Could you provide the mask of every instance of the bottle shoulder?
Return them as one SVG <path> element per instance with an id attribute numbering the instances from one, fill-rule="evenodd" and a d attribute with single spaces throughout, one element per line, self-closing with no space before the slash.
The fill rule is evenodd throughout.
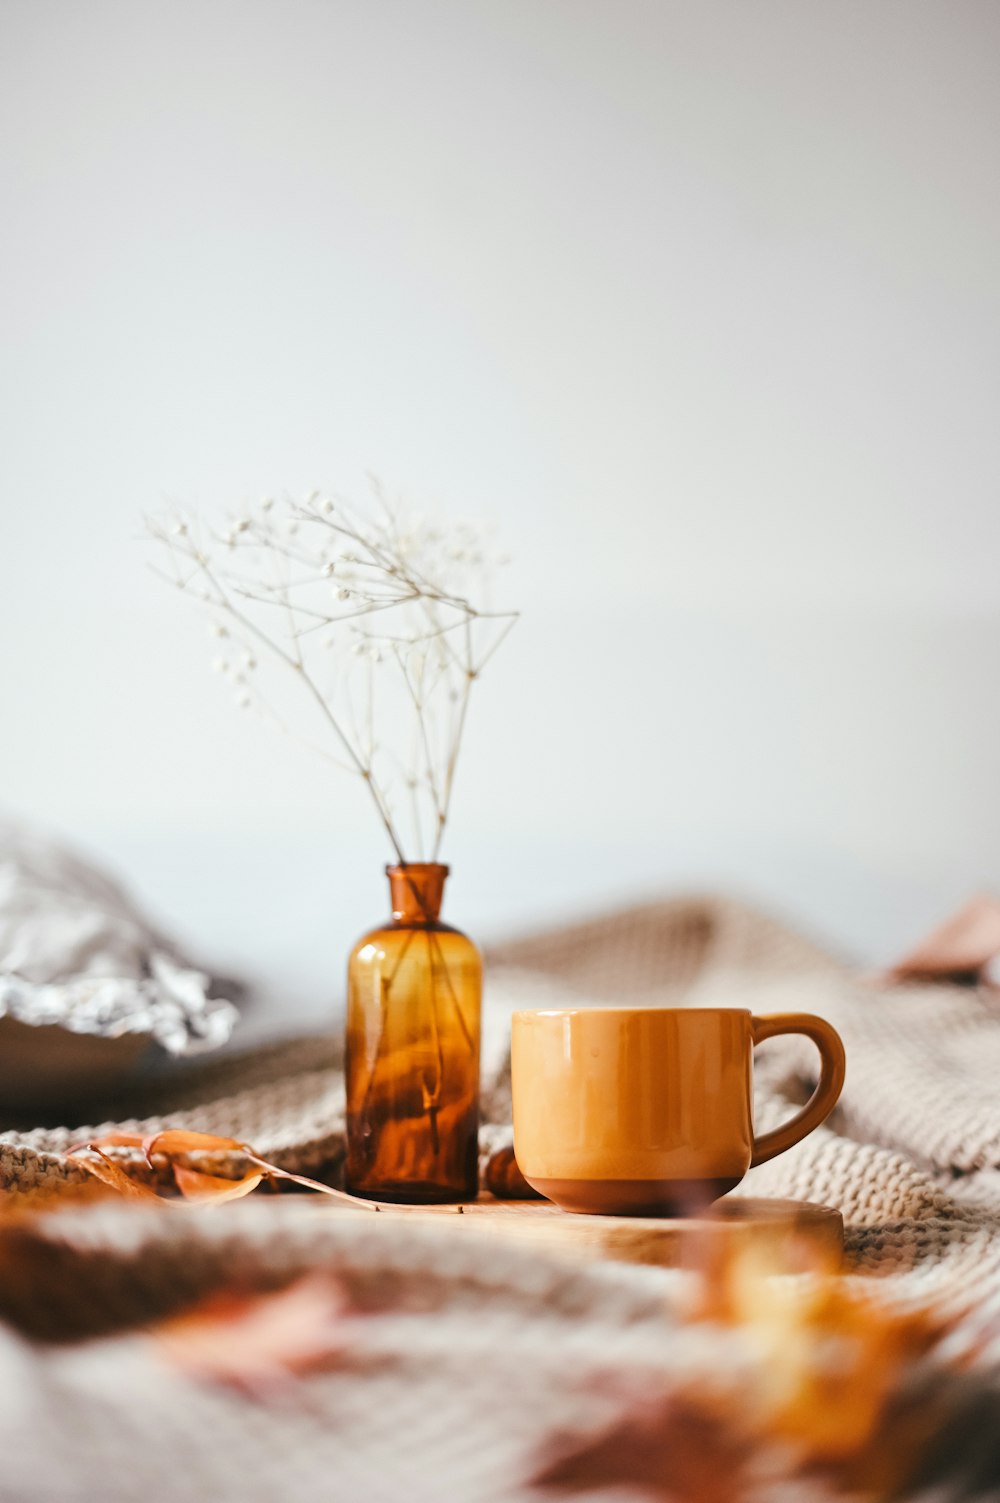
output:
<path id="1" fill-rule="evenodd" d="M 454 926 L 442 923 L 413 925 L 397 923 L 391 920 L 368 931 L 357 940 L 350 953 L 350 961 L 374 958 L 377 953 L 397 953 L 421 941 L 435 941 L 450 954 L 463 956 L 482 965 L 482 957 L 477 945 L 462 931 Z"/>

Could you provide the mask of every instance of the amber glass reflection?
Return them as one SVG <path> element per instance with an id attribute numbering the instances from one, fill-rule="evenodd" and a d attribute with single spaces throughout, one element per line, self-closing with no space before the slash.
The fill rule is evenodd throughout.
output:
<path id="1" fill-rule="evenodd" d="M 474 1199 L 478 1188 L 478 1147 L 481 961 L 477 948 L 465 935 L 439 920 L 446 866 L 430 863 L 388 867 L 393 921 L 363 936 L 349 958 L 346 1051 L 347 1131 L 346 1186 L 356 1194 L 396 1202 L 435 1202 Z"/>

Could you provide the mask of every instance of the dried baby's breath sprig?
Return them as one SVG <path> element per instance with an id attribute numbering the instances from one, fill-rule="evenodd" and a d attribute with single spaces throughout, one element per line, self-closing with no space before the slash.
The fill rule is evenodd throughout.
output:
<path id="1" fill-rule="evenodd" d="M 518 612 L 491 608 L 491 577 L 504 560 L 493 555 L 487 536 L 467 523 L 445 530 L 394 505 L 375 482 L 371 515 L 362 515 L 346 501 L 314 491 L 304 500 L 266 498 L 234 515 L 221 528 L 184 513 L 148 521 L 149 531 L 169 556 L 168 580 L 210 610 L 217 648 L 212 667 L 229 682 L 238 708 L 259 710 L 289 730 L 288 718 L 260 686 L 263 662 L 278 663 L 301 684 L 314 726 L 307 738 L 324 756 L 365 783 L 398 860 L 437 859 L 449 816 L 472 687 L 516 621 Z M 404 812 L 410 837 L 402 837 Z"/>

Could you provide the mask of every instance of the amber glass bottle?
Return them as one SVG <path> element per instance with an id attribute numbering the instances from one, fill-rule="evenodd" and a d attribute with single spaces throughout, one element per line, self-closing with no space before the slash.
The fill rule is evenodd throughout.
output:
<path id="1" fill-rule="evenodd" d="M 388 866 L 393 921 L 365 935 L 355 946 L 349 958 L 346 1041 L 347 1147 L 346 1184 L 353 1193 L 384 1201 L 424 1203 L 475 1199 L 478 1187 L 478 1153 L 481 957 L 471 940 L 439 919 L 447 867 L 436 862 Z"/>

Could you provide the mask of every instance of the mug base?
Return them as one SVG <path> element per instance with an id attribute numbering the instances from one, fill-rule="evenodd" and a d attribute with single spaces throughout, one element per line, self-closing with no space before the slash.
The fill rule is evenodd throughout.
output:
<path id="1" fill-rule="evenodd" d="M 660 1217 L 696 1216 L 740 1183 L 743 1175 L 728 1177 L 666 1181 L 593 1179 L 581 1180 L 531 1178 L 527 1180 L 534 1189 L 566 1211 L 581 1214 Z"/>

